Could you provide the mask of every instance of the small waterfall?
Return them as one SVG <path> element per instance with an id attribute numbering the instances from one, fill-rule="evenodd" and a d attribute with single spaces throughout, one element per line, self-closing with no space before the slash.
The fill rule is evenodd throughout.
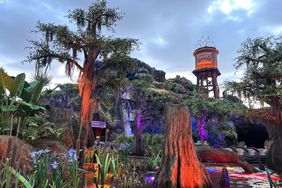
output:
<path id="1" fill-rule="evenodd" d="M 131 106 L 129 102 L 127 101 L 123 107 L 122 110 L 123 118 L 124 128 L 125 136 L 129 137 L 133 137 L 134 135 L 131 128 L 131 121 L 134 121 L 134 114 L 133 114 Z M 122 96 L 123 99 L 128 99 L 130 98 L 128 94 L 129 93 L 124 93 Z"/>

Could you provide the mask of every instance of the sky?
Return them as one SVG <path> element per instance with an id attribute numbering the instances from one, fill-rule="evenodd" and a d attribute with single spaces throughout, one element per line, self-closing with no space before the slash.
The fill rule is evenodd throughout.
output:
<path id="1" fill-rule="evenodd" d="M 177 0 L 173 1 L 169 0 L 108 0 L 108 7 L 118 7 L 124 14 L 124 18 L 117 23 L 116 31 L 112 36 L 137 38 L 141 43 L 139 49 L 133 52 L 131 56 L 137 58 L 158 69 L 166 72 L 166 78 L 171 78 L 177 75 L 183 76 L 195 83 L 196 79 L 192 72 L 194 69 L 194 61 L 193 52 L 196 48 L 197 41 L 203 37 L 201 36 L 209 37 L 219 51 L 218 60 L 220 72 L 223 74 L 217 78 L 221 86 L 225 80 L 238 80 L 242 75 L 243 70 L 239 71 L 235 74 L 234 63 L 242 42 L 249 38 L 272 36 L 279 36 L 282 32 L 282 14 L 281 10 L 282 4 L 282 0 Z M 28 40 L 34 39 L 38 36 L 31 32 L 38 21 L 70 25 L 66 17 L 68 11 L 77 8 L 87 8 L 92 1 L 80 0 L 0 0 L 0 67 L 3 67 L 9 75 L 15 75 L 24 71 L 30 77 L 34 71 L 34 64 L 22 63 L 28 53 Z M 53 79 L 52 84 L 71 82 L 71 80 L 65 76 L 64 65 L 58 63 L 54 63 L 48 73 L 52 75 Z M 72 79 L 75 83 L 77 71 Z"/>

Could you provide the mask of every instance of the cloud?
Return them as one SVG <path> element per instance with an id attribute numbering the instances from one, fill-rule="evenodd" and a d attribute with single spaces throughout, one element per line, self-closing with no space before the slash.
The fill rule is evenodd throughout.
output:
<path id="1" fill-rule="evenodd" d="M 217 0 L 211 1 L 207 0 L 195 1 L 179 0 L 176 2 L 168 0 L 119 0 L 121 1 L 112 0 L 108 1 L 109 6 L 118 7 L 125 13 L 124 18 L 118 22 L 114 36 L 125 37 L 138 38 L 142 44 L 139 51 L 133 51 L 132 56 L 138 58 L 154 67 L 166 71 L 168 77 L 178 74 L 192 80 L 196 77 L 191 73 L 194 68 L 194 58 L 192 54 L 195 49 L 195 45 L 202 35 L 209 36 L 214 42 L 220 53 L 218 54 L 219 67 L 222 74 L 219 78 L 220 83 L 233 76 L 226 76 L 235 71 L 233 65 L 241 43 L 249 37 L 276 35 L 281 34 L 282 30 L 281 20 L 282 16 L 280 9 L 282 5 L 282 1 L 278 0 L 261 1 L 249 0 Z M 48 22 L 71 25 L 67 20 L 65 16 L 70 9 L 79 8 L 86 8 L 92 1 L 83 0 L 79 1 L 75 0 L 62 0 L 58 1 L 48 0 L 43 1 L 35 0 L 28 0 L 24 1 L 18 0 L 0 0 L 0 23 L 1 27 L 0 34 L 0 66 L 4 66 L 6 70 L 12 74 L 22 72 L 32 73 L 34 69 L 33 64 L 21 64 L 28 52 L 25 48 L 28 44 L 27 40 L 33 39 L 37 39 L 38 35 L 30 32 L 35 26 L 37 21 Z M 60 64 L 53 64 L 49 72 L 53 77 L 55 81 L 69 80 L 64 74 L 64 66 Z"/>
<path id="2" fill-rule="evenodd" d="M 214 0 L 212 4 L 208 6 L 207 10 L 210 14 L 216 11 L 220 11 L 225 14 L 228 15 L 232 14 L 235 11 L 242 10 L 246 11 L 248 15 L 252 14 L 253 10 L 254 12 L 255 2 L 252 0 Z"/>

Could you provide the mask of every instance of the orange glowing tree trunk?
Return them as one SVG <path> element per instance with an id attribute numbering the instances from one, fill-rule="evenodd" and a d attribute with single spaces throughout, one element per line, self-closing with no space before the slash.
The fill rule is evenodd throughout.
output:
<path id="1" fill-rule="evenodd" d="M 80 116 L 81 114 L 81 129 L 84 128 L 83 129 L 84 134 L 81 134 L 82 130 L 81 130 L 80 130 L 79 138 L 80 140 L 82 135 L 82 145 L 84 146 L 89 142 L 93 142 L 94 140 L 93 133 L 91 129 L 91 115 L 93 112 L 93 107 L 96 106 L 96 101 L 95 99 L 91 97 L 93 92 L 95 91 L 95 87 L 97 78 L 94 74 L 94 64 L 92 63 L 87 65 L 86 64 L 84 71 L 81 76 L 79 80 L 79 93 L 82 99 Z"/>
<path id="2" fill-rule="evenodd" d="M 197 187 L 201 188 L 208 187 L 212 187 L 212 184 L 208 175 L 203 165 L 199 161 L 195 150 L 194 143 L 192 138 L 191 121 L 189 112 L 187 108 L 179 106 L 167 106 L 165 110 L 165 116 L 164 139 L 165 137 L 164 146 L 164 150 L 162 162 L 160 169 L 156 176 L 156 180 L 155 185 L 160 188 L 193 188 Z"/>

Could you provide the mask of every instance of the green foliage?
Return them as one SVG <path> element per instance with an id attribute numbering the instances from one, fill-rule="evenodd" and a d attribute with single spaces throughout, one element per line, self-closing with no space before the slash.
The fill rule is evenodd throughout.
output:
<path id="1" fill-rule="evenodd" d="M 207 140 L 210 145 L 221 146 L 229 146 L 236 145 L 237 143 L 237 135 L 235 127 L 229 125 L 225 122 L 221 123 L 222 124 L 214 123 L 213 123 L 209 121 L 207 124 L 205 129 L 207 134 Z"/>
<path id="2" fill-rule="evenodd" d="M 182 104 L 186 105 L 189 107 L 190 111 L 194 117 L 199 118 L 202 111 L 205 107 L 208 111 L 207 117 L 209 118 L 213 117 L 217 118 L 218 121 L 223 123 L 225 121 L 229 118 L 234 114 L 241 115 L 245 114 L 247 108 L 243 105 L 241 101 L 236 102 L 236 103 L 227 99 L 205 98 L 202 94 L 197 92 L 193 92 L 191 96 L 190 96 L 186 99 L 182 101 Z"/>
<path id="3" fill-rule="evenodd" d="M 206 125 L 205 129 L 206 131 L 209 144 L 214 145 L 229 145 L 236 144 L 237 137 L 236 132 L 232 127 L 227 124 L 227 121 L 230 120 L 233 115 L 239 115 L 243 116 L 247 113 L 247 108 L 242 102 L 242 101 L 235 97 L 224 94 L 224 96 L 222 99 L 212 98 L 207 98 L 199 92 L 194 91 L 189 94 L 191 95 L 181 102 L 184 105 L 188 106 L 191 114 L 196 120 L 197 124 L 199 123 L 202 117 L 202 113 L 205 109 L 207 111 L 206 118 Z M 199 129 L 193 133 L 194 140 L 198 140 L 200 138 L 199 133 Z"/>
<path id="4" fill-rule="evenodd" d="M 141 78 L 132 80 L 131 82 L 136 90 L 138 92 L 135 92 L 136 96 L 132 96 L 134 97 L 136 101 L 141 102 L 142 100 L 141 98 L 145 96 L 150 97 L 152 98 L 153 106 L 157 109 L 162 110 L 160 111 L 164 110 L 165 104 L 168 103 L 175 103 L 179 102 L 179 98 L 173 91 L 168 88 L 157 88 L 155 85 L 154 87 L 153 80 L 149 78 L 151 77 L 143 77 Z"/>
<path id="5" fill-rule="evenodd" d="M 281 107 L 282 89 L 281 81 L 282 75 L 282 65 L 281 61 L 282 53 L 282 37 L 277 38 L 271 37 L 264 38 L 258 37 L 259 38 L 250 39 L 250 38 L 243 42 L 239 51 L 238 50 L 239 55 L 236 60 L 235 68 L 238 70 L 241 68 L 246 68 L 244 72 L 244 76 L 240 82 L 236 82 L 232 81 L 225 83 L 226 91 L 234 95 L 241 96 L 249 99 L 252 98 L 259 101 L 264 102 L 270 105 L 273 109 L 282 108 Z"/>
<path id="6" fill-rule="evenodd" d="M 116 111 L 120 89 L 126 82 L 126 72 L 131 66 L 133 59 L 129 57 L 131 51 L 138 47 L 139 43 L 138 40 L 129 38 L 114 38 L 110 35 L 103 34 L 103 31 L 113 31 L 117 21 L 121 19 L 123 14 L 117 8 L 109 8 L 105 0 L 98 0 L 85 9 L 76 9 L 69 11 L 67 18 L 77 26 L 77 29 L 72 29 L 75 27 L 69 27 L 65 25 L 59 25 L 51 23 L 42 23 L 38 22 L 36 32 L 41 33 L 43 39 L 30 41 L 31 46 L 30 51 L 25 62 L 35 62 L 36 66 L 36 74 L 46 73 L 46 71 L 52 62 L 58 61 L 65 64 L 65 72 L 67 76 L 71 77 L 75 68 L 78 68 L 81 73 L 80 81 L 82 101 L 89 101 L 88 96 L 98 104 L 100 114 L 108 124 L 112 124 L 115 117 L 111 115 L 110 111 Z M 83 115 L 89 122 L 91 117 L 89 108 L 81 108 L 86 109 Z M 92 91 L 82 89 L 90 84 L 82 84 L 87 81 L 90 82 L 92 88 L 95 93 L 91 94 Z M 81 125 L 88 129 L 87 125 L 81 123 Z M 116 100 L 111 99 L 113 94 Z M 77 57 L 83 57 L 82 59 Z"/>
<path id="7" fill-rule="evenodd" d="M 96 153 L 96 158 L 98 166 L 98 177 L 95 178 L 95 184 L 98 185 L 104 185 L 106 179 L 107 173 L 108 173 L 110 169 L 115 173 L 116 173 L 115 159 L 109 156 L 109 153 L 107 153 L 105 158 L 103 159 L 105 160 L 101 160 L 99 156 Z"/>
<path id="8" fill-rule="evenodd" d="M 47 121 L 46 120 L 44 117 L 40 116 L 33 116 L 35 117 L 30 117 L 25 119 L 23 130 L 22 129 L 21 135 L 24 140 L 28 140 L 31 141 L 36 140 L 40 138 L 59 138 L 64 131 L 64 129 L 62 128 L 56 128 L 54 124 Z"/>
<path id="9" fill-rule="evenodd" d="M 133 169 L 134 170 L 130 172 L 125 176 L 120 177 L 117 182 L 117 187 L 127 188 L 140 187 L 144 186 L 144 178 L 142 173 L 138 173 L 137 171 Z"/>
<path id="10" fill-rule="evenodd" d="M 84 66 L 94 63 L 98 59 L 105 63 L 105 66 L 95 70 L 102 72 L 112 66 L 116 67 L 116 63 L 124 62 L 125 63 L 132 60 L 127 55 L 138 45 L 138 41 L 136 39 L 124 38 L 113 38 L 110 36 L 106 36 L 102 34 L 102 27 L 112 32 L 117 22 L 122 18 L 122 14 L 117 8 L 108 8 L 105 0 L 93 2 L 87 10 L 79 9 L 75 9 L 70 11 L 67 17 L 71 21 L 76 24 L 78 30 L 74 31 L 64 25 L 58 25 L 51 23 L 37 23 L 37 32 L 43 33 L 44 40 L 36 41 L 31 41 L 30 53 L 27 58 L 27 62 L 36 61 L 36 67 L 38 73 L 42 72 L 45 67 L 45 71 L 49 67 L 53 60 L 57 60 L 62 63 L 66 63 L 66 75 L 71 76 L 75 67 L 79 68 L 80 71 L 85 72 L 84 67 L 80 65 L 77 58 L 80 52 L 85 58 L 86 63 Z M 90 63 L 87 58 L 90 54 L 94 55 Z"/>
<path id="11" fill-rule="evenodd" d="M 18 181 L 23 184 L 24 187 L 27 188 L 33 188 L 31 184 L 29 183 L 27 179 L 14 169 L 11 167 L 10 166 L 9 170 L 13 176 L 14 175 L 16 178 L 15 188 L 16 187 L 18 186 L 17 181 Z"/>
<path id="12" fill-rule="evenodd" d="M 8 90 L 10 92 L 11 96 L 15 96 L 17 93 L 17 91 L 19 87 L 16 81 L 7 74 L 1 66 L 0 71 L 0 95 L 2 95 L 6 94 L 6 90 Z"/>
<path id="13" fill-rule="evenodd" d="M 132 148 L 134 140 L 134 137 L 128 137 L 124 135 L 120 135 L 117 139 L 114 140 L 114 145 L 115 145 L 117 149 L 119 154 L 119 158 L 122 163 L 126 165 L 128 161 L 128 155 L 132 152 Z"/>
<path id="14" fill-rule="evenodd" d="M 153 80 L 152 81 L 151 77 L 144 77 L 140 79 L 135 79 L 130 82 L 134 85 L 135 88 L 143 90 L 141 89 L 147 89 L 145 88 L 151 87 Z"/>
<path id="15" fill-rule="evenodd" d="M 12 187 L 19 188 L 17 187 L 34 188 L 40 187 L 44 188 L 59 187 L 66 188 L 71 187 L 78 188 L 81 177 L 82 178 L 80 170 L 78 167 L 78 162 L 76 159 L 76 155 L 71 155 L 72 152 L 70 150 L 68 153 L 62 154 L 51 153 L 50 150 L 38 150 L 40 151 L 35 151 L 31 154 L 33 162 L 33 166 L 32 171 L 24 176 L 22 175 L 12 167 L 10 165 L 10 160 L 7 158 L 5 164 L 0 163 L 0 188 L 8 188 Z"/>
<path id="16" fill-rule="evenodd" d="M 116 176 L 116 177 L 120 175 L 121 171 L 121 166 L 120 166 L 118 154 L 116 150 L 113 150 L 108 147 L 101 146 L 94 149 L 95 157 L 96 160 L 98 165 L 98 172 L 96 177 L 95 175 L 94 181 L 97 187 L 99 186 L 103 186 L 105 183 L 107 178 L 107 174 L 111 172 L 112 173 Z"/>
<path id="17" fill-rule="evenodd" d="M 80 180 L 81 176 L 79 174 L 78 162 L 74 155 L 70 156 L 71 152 L 67 154 L 58 154 L 52 153 L 48 150 L 39 150 L 41 151 L 33 152 L 32 155 L 34 164 L 32 173 L 29 177 L 29 181 L 30 181 L 33 187 L 78 187 Z"/>
<path id="18" fill-rule="evenodd" d="M 60 90 L 65 91 L 72 91 L 77 90 L 78 92 L 78 84 L 66 83 L 64 84 L 60 84 L 59 86 Z"/>
<path id="19" fill-rule="evenodd" d="M 153 153 L 148 159 L 147 161 L 148 167 L 147 165 L 148 170 L 154 170 L 154 168 L 161 165 L 162 158 L 161 154 L 162 150 L 160 150 L 157 154 Z"/>
<path id="20" fill-rule="evenodd" d="M 128 137 L 123 134 L 119 136 L 119 137 L 114 140 L 114 144 L 117 145 L 129 143 L 133 143 L 133 139 L 135 138 L 131 137 Z"/>
<path id="21" fill-rule="evenodd" d="M 144 134 L 142 135 L 145 148 L 147 156 L 157 156 L 159 151 L 162 150 L 163 144 L 163 135 L 157 134 Z"/>
<path id="22" fill-rule="evenodd" d="M 194 84 L 189 80 L 188 81 L 185 77 L 181 77 L 178 75 L 174 78 L 168 79 L 166 82 L 166 87 L 169 89 L 173 90 L 173 88 L 175 88 L 177 84 L 181 85 L 182 86 L 188 91 L 192 91 L 196 89 Z"/>
<path id="23" fill-rule="evenodd" d="M 0 87 L 4 92 L 0 94 L 4 97 L 0 99 L 0 131 L 2 134 L 6 134 L 9 127 L 11 136 L 13 133 L 14 124 L 17 123 L 17 135 L 18 135 L 20 128 L 23 123 L 23 119 L 33 116 L 45 110 L 45 108 L 39 104 L 39 101 L 43 88 L 46 84 L 46 78 L 42 77 L 30 83 L 25 82 L 25 74 L 21 73 L 14 78 L 10 76 L 1 68 L 0 71 L 1 80 Z"/>

